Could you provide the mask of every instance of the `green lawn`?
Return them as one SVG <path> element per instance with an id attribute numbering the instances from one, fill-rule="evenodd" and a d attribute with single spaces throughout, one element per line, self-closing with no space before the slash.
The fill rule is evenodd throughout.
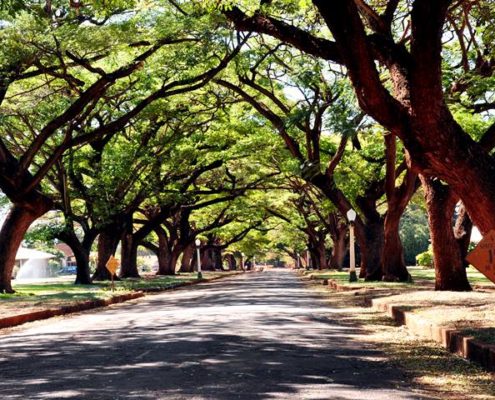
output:
<path id="1" fill-rule="evenodd" d="M 183 273 L 173 276 L 160 276 L 150 275 L 137 279 L 126 279 L 119 281 L 115 281 L 115 291 L 112 291 L 111 282 L 107 281 L 95 283 L 91 285 L 73 285 L 73 277 L 62 277 L 34 283 L 21 283 L 13 282 L 14 294 L 0 294 L 0 315 L 7 316 L 27 311 L 66 305 L 89 300 L 106 299 L 118 294 L 122 294 L 140 290 L 164 290 L 178 284 L 197 280 L 197 273 Z M 234 272 L 208 272 L 203 273 L 204 279 L 210 279 L 226 275 L 230 275 Z"/>
<path id="2" fill-rule="evenodd" d="M 345 271 L 324 270 L 320 271 L 304 271 L 304 275 L 305 275 L 314 279 L 330 279 L 335 281 L 339 284 L 352 287 L 375 287 L 379 288 L 384 287 L 396 288 L 407 287 L 412 287 L 423 282 L 434 282 L 435 278 L 435 271 L 432 269 L 427 269 L 420 267 L 409 267 L 408 269 L 413 279 L 413 283 L 380 282 L 366 282 L 360 278 L 357 282 L 349 282 L 349 273 Z M 494 285 L 487 278 L 473 267 L 469 267 L 467 271 L 470 283 L 476 285 Z"/>

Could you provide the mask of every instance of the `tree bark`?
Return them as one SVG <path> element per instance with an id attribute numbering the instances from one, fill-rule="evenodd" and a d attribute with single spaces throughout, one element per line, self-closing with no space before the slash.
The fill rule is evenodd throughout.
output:
<path id="1" fill-rule="evenodd" d="M 214 264 L 214 268 L 217 269 L 223 270 L 222 256 L 222 252 L 221 248 L 219 248 L 215 246 L 215 247 L 212 248 L 212 257 Z"/>
<path id="2" fill-rule="evenodd" d="M 213 252 L 213 249 L 208 247 L 204 247 L 206 248 L 201 249 L 201 267 L 202 271 L 214 271 L 215 269 L 215 264 Z"/>
<path id="3" fill-rule="evenodd" d="M 464 291 L 470 291 L 471 287 L 467 279 L 466 271 L 461 247 L 454 234 L 452 223 L 455 203 L 456 199 L 449 187 L 443 184 L 439 179 L 420 176 L 425 194 L 425 198 L 428 210 L 428 218 L 430 230 L 435 270 L 435 290 Z"/>
<path id="4" fill-rule="evenodd" d="M 76 277 L 75 284 L 87 285 L 92 283 L 89 263 L 91 247 L 96 236 L 95 231 L 85 232 L 85 236 L 82 242 L 78 238 L 75 233 L 72 226 L 56 235 L 58 236 L 56 237 L 68 245 L 72 251 L 76 260 Z"/>
<path id="5" fill-rule="evenodd" d="M 365 279 L 367 281 L 380 281 L 383 275 L 382 270 L 382 261 L 384 241 L 384 228 L 383 219 L 381 218 L 377 221 L 370 221 L 365 224 L 364 229 L 364 235 L 356 228 L 356 238 L 359 245 L 361 260 L 361 266 L 360 277 Z"/>
<path id="6" fill-rule="evenodd" d="M 132 234 L 133 233 L 125 233 L 122 239 L 121 246 L 121 261 L 120 278 L 140 278 L 137 265 L 137 260 L 138 244 Z"/>
<path id="7" fill-rule="evenodd" d="M 402 243 L 399 232 L 400 219 L 402 215 L 403 211 L 396 208 L 389 208 L 386 215 L 384 225 L 384 241 L 382 263 L 383 267 L 383 280 L 392 282 L 394 281 L 405 282 L 411 279 L 409 272 L 407 271 Z"/>
<path id="8" fill-rule="evenodd" d="M 92 278 L 92 279 L 97 281 L 106 280 L 110 280 L 112 279 L 111 275 L 107 269 L 106 264 L 111 256 L 115 254 L 119 242 L 122 235 L 122 228 L 115 224 L 111 224 L 101 231 L 98 238 L 98 258 L 96 270 Z"/>
<path id="9" fill-rule="evenodd" d="M 355 225 L 356 241 L 359 246 L 361 259 L 360 266 L 360 277 L 370 281 L 381 280 L 382 274 L 382 264 L 381 260 L 383 252 L 384 233 L 383 220 L 380 216 L 377 211 L 374 197 L 362 197 L 356 200 L 364 218 L 363 219 L 358 215 L 354 224 Z M 337 188 L 332 178 L 322 174 L 318 174 L 311 179 L 311 183 L 320 189 L 325 195 L 337 208 L 342 215 L 346 215 L 347 211 L 352 208 L 352 205 L 342 192 Z"/>
<path id="10" fill-rule="evenodd" d="M 181 251 L 177 247 L 177 245 L 173 246 L 173 243 L 170 243 L 169 239 L 163 230 L 157 228 L 156 232 L 158 237 L 158 270 L 156 275 L 175 275 L 175 269 L 177 262 L 179 256 Z"/>
<path id="11" fill-rule="evenodd" d="M 224 259 L 227 261 L 228 267 L 229 270 L 234 271 L 237 269 L 237 263 L 235 257 L 231 254 L 229 253 L 224 256 Z"/>
<path id="12" fill-rule="evenodd" d="M 88 249 L 84 249 L 81 245 L 80 249 L 79 246 L 77 249 L 71 248 L 74 254 L 76 261 L 76 277 L 75 284 L 84 285 L 88 285 L 92 283 L 90 272 L 89 260 L 90 256 L 90 252 Z"/>
<path id="13" fill-rule="evenodd" d="M 458 243 L 460 247 L 461 256 L 465 268 L 469 268 L 469 264 L 466 259 L 468 254 L 473 224 L 463 203 L 459 204 L 458 214 L 454 228 L 454 234 Z"/>
<path id="14" fill-rule="evenodd" d="M 180 272 L 188 273 L 193 271 L 194 264 L 193 260 L 195 256 L 195 247 L 192 243 L 191 245 L 187 246 L 184 251 L 182 257 Z"/>
<path id="15" fill-rule="evenodd" d="M 159 267 L 156 275 L 175 275 L 175 271 L 178 259 L 180 255 L 180 251 L 175 248 L 170 252 L 159 252 Z"/>
<path id="16" fill-rule="evenodd" d="M 384 223 L 384 242 L 382 262 L 383 280 L 404 282 L 410 280 L 411 277 L 407 270 L 404 256 L 404 252 L 399 232 L 400 220 L 406 208 L 418 185 L 418 181 L 417 174 L 407 167 L 402 183 L 396 188 L 396 181 L 400 173 L 397 167 L 397 140 L 396 135 L 389 133 L 384 135 L 386 162 L 385 191 L 387 202 L 387 211 Z M 406 151 L 405 156 L 406 160 L 409 160 L 409 155 Z"/>
<path id="17" fill-rule="evenodd" d="M 330 267 L 338 270 L 342 270 L 344 266 L 344 261 L 348 250 L 347 235 L 347 229 L 341 229 L 332 237 L 334 246 L 333 247 L 330 262 Z"/>
<path id="18" fill-rule="evenodd" d="M 14 203 L 11 207 L 2 227 L 0 231 L 0 293 L 14 293 L 11 283 L 13 269 L 14 269 L 16 254 L 27 230 L 34 221 L 50 210 L 52 204 L 50 200 L 44 196 L 36 195 L 32 201 L 24 203 Z"/>
<path id="19" fill-rule="evenodd" d="M 326 255 L 326 251 L 324 239 L 318 241 L 317 245 L 314 249 L 314 254 L 313 258 L 316 262 L 315 269 L 321 270 L 326 269 L 328 268 L 328 264 Z"/>

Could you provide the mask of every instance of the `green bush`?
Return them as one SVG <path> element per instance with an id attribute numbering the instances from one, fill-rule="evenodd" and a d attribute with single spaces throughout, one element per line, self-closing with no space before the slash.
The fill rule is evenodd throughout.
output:
<path id="1" fill-rule="evenodd" d="M 427 251 L 421 253 L 416 256 L 416 264 L 422 266 L 430 268 L 434 268 L 433 261 L 433 253 L 430 245 Z"/>

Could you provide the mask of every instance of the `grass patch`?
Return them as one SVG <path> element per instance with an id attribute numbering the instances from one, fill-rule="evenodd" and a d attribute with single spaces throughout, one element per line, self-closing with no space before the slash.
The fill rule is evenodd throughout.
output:
<path id="1" fill-rule="evenodd" d="M 304 271 L 303 275 L 309 278 L 319 280 L 327 279 L 336 281 L 340 285 L 351 287 L 374 288 L 414 288 L 423 287 L 427 288 L 434 284 L 435 278 L 435 273 L 434 269 L 428 269 L 420 267 L 409 267 L 408 270 L 412 277 L 413 282 L 383 282 L 377 281 L 371 282 L 367 282 L 359 278 L 357 282 L 349 282 L 349 271 L 324 270 L 318 271 Z M 478 285 L 490 287 L 494 287 L 494 284 L 478 271 L 471 266 L 467 271 L 468 279 L 472 285 Z"/>
<path id="2" fill-rule="evenodd" d="M 183 273 L 173 276 L 164 276 L 148 275 L 138 279 L 124 279 L 120 281 L 115 281 L 115 291 L 111 291 L 111 281 L 96 282 L 91 285 L 73 285 L 73 277 L 66 277 L 51 279 L 42 282 L 24 283 L 13 282 L 13 287 L 16 292 L 12 294 L 0 294 L 0 311 L 2 316 L 6 317 L 23 313 L 62 306 L 90 300 L 107 299 L 113 296 L 141 290 L 164 290 L 178 284 L 197 280 L 197 273 Z M 225 275 L 232 275 L 233 272 L 207 272 L 202 273 L 205 280 Z"/>
<path id="3" fill-rule="evenodd" d="M 375 299 L 376 302 L 383 302 L 396 305 L 407 311 L 413 312 L 424 320 L 442 327 L 461 331 L 467 335 L 486 343 L 495 344 L 495 292 L 482 292 L 478 291 L 468 292 L 437 292 L 429 290 L 421 291 L 410 291 L 406 293 Z"/>

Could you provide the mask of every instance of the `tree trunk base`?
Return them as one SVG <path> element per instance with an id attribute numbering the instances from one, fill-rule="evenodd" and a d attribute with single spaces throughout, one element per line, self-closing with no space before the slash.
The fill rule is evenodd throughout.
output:
<path id="1" fill-rule="evenodd" d="M 4 294 L 12 294 L 16 293 L 10 285 L 0 285 L 0 293 Z"/>
<path id="2" fill-rule="evenodd" d="M 440 281 L 442 282 L 435 281 L 435 291 L 454 291 L 461 292 L 472 291 L 472 288 L 468 280 L 464 276 L 460 276 L 456 278 L 451 278 Z"/>
<path id="3" fill-rule="evenodd" d="M 158 271 L 156 274 L 156 276 L 172 276 L 176 275 L 175 271 Z"/>
<path id="4" fill-rule="evenodd" d="M 92 284 L 92 280 L 90 279 L 83 278 L 77 277 L 74 283 L 74 284 L 79 285 L 90 285 Z"/>
<path id="5" fill-rule="evenodd" d="M 413 281 L 411 276 L 408 272 L 407 274 L 402 274 L 398 276 L 396 275 L 384 275 L 382 279 L 385 282 L 411 282 Z"/>
<path id="6" fill-rule="evenodd" d="M 137 279 L 141 278 L 141 275 L 139 273 L 135 272 L 131 273 L 127 273 L 123 275 L 120 275 L 120 278 L 137 278 Z"/>
<path id="7" fill-rule="evenodd" d="M 96 273 L 96 271 L 92 278 L 93 281 L 111 281 L 112 279 L 109 273 L 105 274 Z M 114 276 L 113 280 L 116 281 L 121 281 L 121 278 L 117 276 Z"/>

